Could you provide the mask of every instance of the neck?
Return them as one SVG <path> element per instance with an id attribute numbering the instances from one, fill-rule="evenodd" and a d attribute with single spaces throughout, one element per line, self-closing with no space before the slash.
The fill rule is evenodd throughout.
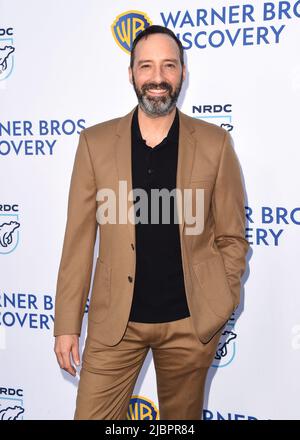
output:
<path id="1" fill-rule="evenodd" d="M 142 134 L 153 133 L 153 132 L 162 135 L 168 132 L 173 122 L 176 112 L 176 106 L 168 115 L 152 117 L 148 115 L 138 106 L 138 120 L 140 128 Z"/>

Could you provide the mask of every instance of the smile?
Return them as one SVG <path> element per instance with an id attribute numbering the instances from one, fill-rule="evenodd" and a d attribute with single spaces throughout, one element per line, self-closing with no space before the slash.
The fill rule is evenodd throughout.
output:
<path id="1" fill-rule="evenodd" d="M 147 91 L 147 92 L 153 95 L 159 96 L 161 95 L 165 95 L 163 94 L 167 93 L 167 90 L 163 89 L 150 89 L 148 90 Z"/>

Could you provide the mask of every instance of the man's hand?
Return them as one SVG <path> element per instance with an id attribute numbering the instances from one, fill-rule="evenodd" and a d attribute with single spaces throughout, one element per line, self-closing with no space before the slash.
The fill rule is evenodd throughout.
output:
<path id="1" fill-rule="evenodd" d="M 72 353 L 72 359 L 74 363 L 78 366 L 80 365 L 79 348 L 79 337 L 76 333 L 72 335 L 60 335 L 55 337 L 55 342 L 54 351 L 56 355 L 59 364 L 61 368 L 65 370 L 70 374 L 75 377 L 76 375 L 76 370 L 71 363 L 70 357 L 70 353 Z"/>

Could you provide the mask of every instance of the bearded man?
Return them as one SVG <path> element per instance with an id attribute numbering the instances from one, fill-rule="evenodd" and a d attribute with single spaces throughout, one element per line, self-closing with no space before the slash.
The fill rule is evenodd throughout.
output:
<path id="1" fill-rule="evenodd" d="M 240 302 L 241 278 L 245 270 L 248 243 L 245 238 L 244 192 L 239 164 L 229 132 L 214 124 L 190 117 L 177 109 L 177 102 L 186 73 L 182 44 L 172 31 L 154 24 L 138 34 L 132 45 L 129 76 L 139 103 L 127 115 L 97 124 L 81 131 L 70 185 L 67 222 L 57 282 L 54 329 L 56 357 L 61 368 L 76 377 L 75 365 L 80 366 L 79 338 L 91 281 L 96 233 L 99 228 L 99 245 L 88 312 L 88 329 L 82 359 L 74 419 L 126 419 L 129 405 L 136 381 L 149 349 L 152 353 L 155 370 L 160 419 L 201 419 L 206 377 L 225 325 Z M 129 216 L 111 215 L 104 222 L 103 197 L 99 194 L 106 188 L 119 208 L 125 200 Z M 182 195 L 186 189 L 192 192 L 186 207 Z M 154 191 L 162 192 L 162 198 L 155 204 Z M 126 183 L 129 193 L 120 189 L 120 182 Z M 191 219 L 186 214 L 191 209 L 198 214 Z M 200 230 L 189 225 L 201 222 Z"/>

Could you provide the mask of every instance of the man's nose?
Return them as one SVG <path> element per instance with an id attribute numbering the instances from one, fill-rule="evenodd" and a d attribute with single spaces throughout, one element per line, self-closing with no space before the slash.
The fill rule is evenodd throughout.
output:
<path id="1" fill-rule="evenodd" d="M 164 80 L 163 72 L 160 66 L 155 66 L 153 70 L 153 78 L 152 76 L 153 81 L 159 84 Z"/>

